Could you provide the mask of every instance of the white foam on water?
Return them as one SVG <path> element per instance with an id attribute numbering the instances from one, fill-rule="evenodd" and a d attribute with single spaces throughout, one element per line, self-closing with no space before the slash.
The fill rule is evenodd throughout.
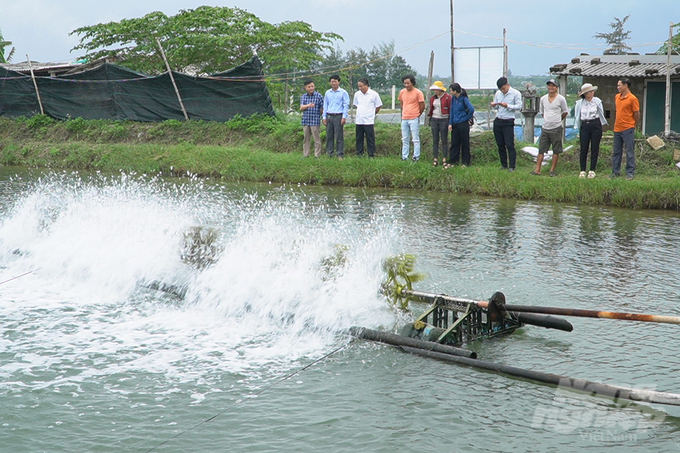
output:
<path id="1" fill-rule="evenodd" d="M 396 316 L 378 292 L 383 275 L 380 261 L 392 253 L 399 236 L 389 211 L 360 218 L 329 210 L 321 200 L 287 190 L 235 196 L 222 187 L 206 187 L 199 181 L 172 183 L 141 177 L 83 177 L 61 174 L 37 182 L 0 220 L 0 282 L 26 272 L 33 272 L 0 286 L 0 318 L 6 333 L 0 340 L 0 387 L 69 387 L 97 377 L 137 372 L 158 373 L 178 381 L 199 380 L 203 375 L 224 372 L 256 376 L 264 369 L 285 369 L 299 365 L 299 361 L 320 357 L 343 341 L 341 336 L 352 324 L 373 327 L 394 324 Z M 180 257 L 185 232 L 192 226 L 215 227 L 220 251 L 214 264 L 204 270 L 184 263 Z M 158 280 L 187 290 L 183 299 L 144 287 L 144 283 Z"/>

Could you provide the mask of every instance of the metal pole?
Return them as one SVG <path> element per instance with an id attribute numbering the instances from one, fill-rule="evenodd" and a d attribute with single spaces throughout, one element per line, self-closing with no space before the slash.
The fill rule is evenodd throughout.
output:
<path id="1" fill-rule="evenodd" d="M 667 59 L 666 80 L 665 114 L 665 123 L 664 134 L 667 138 L 670 134 L 671 112 L 670 100 L 671 98 L 671 54 L 673 35 L 673 24 L 672 21 L 669 30 L 668 53 Z"/>
<path id="2" fill-rule="evenodd" d="M 26 53 L 26 56 L 30 71 L 32 79 L 36 93 L 41 113 L 42 114 L 44 115 L 44 111 L 43 106 L 36 79 L 34 74 L 29 56 Z"/>
<path id="3" fill-rule="evenodd" d="M 450 5 L 450 17 L 451 33 L 450 31 L 451 39 L 451 83 L 454 83 L 455 79 L 454 53 L 454 0 L 451 0 Z"/>
<path id="4" fill-rule="evenodd" d="M 160 41 L 157 37 L 156 39 L 159 47 L 169 75 L 175 91 L 184 116 L 185 120 L 189 120 L 189 118 L 185 108 L 177 86 L 167 59 Z"/>

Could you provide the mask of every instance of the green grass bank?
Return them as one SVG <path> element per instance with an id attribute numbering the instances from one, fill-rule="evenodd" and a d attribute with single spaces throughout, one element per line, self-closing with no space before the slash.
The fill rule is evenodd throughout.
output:
<path id="1" fill-rule="evenodd" d="M 400 161 L 400 125 L 382 124 L 376 125 L 377 159 L 355 157 L 354 126 L 345 128 L 345 160 L 302 158 L 302 131 L 297 116 L 275 118 L 265 117 L 237 118 L 226 123 L 169 120 L 162 123 L 139 123 L 124 121 L 82 120 L 56 121 L 40 114 L 30 118 L 0 119 L 0 165 L 82 170 L 118 171 L 218 177 L 226 181 L 240 181 L 419 189 L 475 195 L 643 209 L 680 210 L 680 171 L 674 164 L 674 148 L 669 145 L 655 152 L 644 142 L 638 146 L 636 179 L 630 182 L 622 178 L 609 180 L 611 157 L 611 137 L 605 137 L 602 144 L 597 177 L 591 180 L 578 178 L 578 142 L 570 142 L 574 147 L 560 158 L 557 177 L 528 175 L 535 165 L 530 154 L 519 151 L 526 144 L 518 143 L 517 171 L 513 173 L 499 170 L 498 158 L 492 132 L 472 137 L 472 167 L 444 170 L 441 166 L 433 168 L 430 129 L 421 128 L 422 154 L 420 163 Z"/>

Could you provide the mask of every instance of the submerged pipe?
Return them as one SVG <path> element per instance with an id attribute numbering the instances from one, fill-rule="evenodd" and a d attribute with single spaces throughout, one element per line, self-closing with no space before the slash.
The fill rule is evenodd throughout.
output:
<path id="1" fill-rule="evenodd" d="M 548 315 L 516 312 L 510 312 L 514 317 L 523 324 L 527 324 L 569 332 L 573 331 L 573 325 L 566 320 L 558 317 Z"/>
<path id="2" fill-rule="evenodd" d="M 425 351 L 436 351 L 441 354 L 446 355 L 450 355 L 473 359 L 477 357 L 476 353 L 463 348 L 459 348 L 434 342 L 421 340 L 414 338 L 388 333 L 360 327 L 351 327 L 350 332 L 353 336 L 364 339 L 388 344 L 398 346 L 414 348 Z"/>
<path id="3" fill-rule="evenodd" d="M 634 389 L 599 383 L 582 379 L 578 379 L 505 365 L 487 361 L 457 356 L 406 346 L 400 346 L 405 351 L 410 353 L 494 372 L 501 374 L 523 378 L 545 383 L 563 388 L 587 393 L 593 396 L 604 396 L 616 399 L 623 399 L 638 402 L 642 402 L 680 406 L 680 394 L 668 393 L 649 390 Z"/>

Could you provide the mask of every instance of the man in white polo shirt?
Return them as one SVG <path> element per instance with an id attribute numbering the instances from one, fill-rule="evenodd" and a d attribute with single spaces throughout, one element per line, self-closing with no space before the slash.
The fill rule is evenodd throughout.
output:
<path id="1" fill-rule="evenodd" d="M 539 153 L 537 157 L 537 165 L 535 170 L 530 173 L 533 175 L 541 175 L 541 168 L 545 154 L 549 151 L 551 144 L 553 150 L 552 163 L 549 176 L 553 177 L 557 175 L 556 168 L 559 157 L 563 150 L 563 120 L 568 114 L 568 109 L 566 99 L 558 93 L 558 87 L 554 79 L 547 81 L 548 94 L 541 97 L 539 105 L 539 111 L 543 117 L 543 121 L 542 132 L 539 141 Z"/>
<path id="2" fill-rule="evenodd" d="M 377 92 L 371 89 L 367 78 L 360 78 L 357 84 L 359 91 L 355 92 L 353 100 L 353 105 L 357 108 L 355 124 L 356 124 L 356 146 L 357 156 L 363 156 L 364 152 L 364 135 L 366 139 L 368 156 L 371 158 L 375 157 L 375 134 L 374 127 L 376 115 L 383 105 L 380 97 Z"/>

